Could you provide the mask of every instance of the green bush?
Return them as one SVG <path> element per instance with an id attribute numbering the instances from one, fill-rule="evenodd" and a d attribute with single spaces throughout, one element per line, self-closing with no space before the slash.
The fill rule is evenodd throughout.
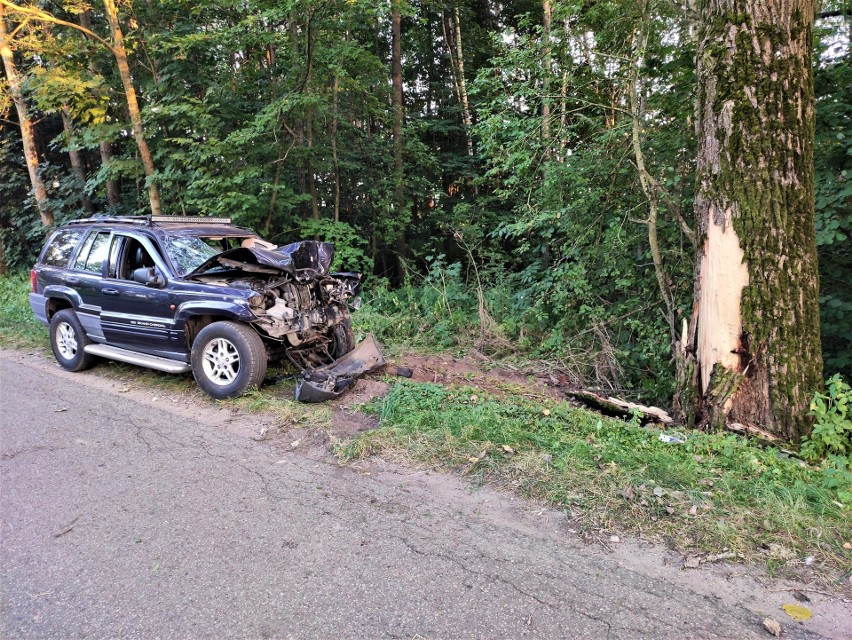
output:
<path id="1" fill-rule="evenodd" d="M 826 394 L 816 392 L 811 403 L 809 414 L 817 419 L 814 428 L 802 446 L 801 453 L 810 460 L 815 461 L 822 459 L 824 471 L 823 486 L 828 489 L 836 491 L 841 502 L 848 504 L 852 503 L 852 416 L 849 411 L 852 404 L 852 390 L 839 374 L 826 381 Z"/>
<path id="2" fill-rule="evenodd" d="M 810 405 L 809 415 L 816 418 L 814 429 L 802 446 L 802 454 L 813 461 L 830 455 L 852 457 L 852 416 L 849 411 L 852 406 L 852 390 L 838 373 L 831 378 L 826 381 L 827 393 L 816 393 Z"/>

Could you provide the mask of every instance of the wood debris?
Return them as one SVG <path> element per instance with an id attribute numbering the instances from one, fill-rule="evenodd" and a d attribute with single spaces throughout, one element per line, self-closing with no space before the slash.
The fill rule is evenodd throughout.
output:
<path id="1" fill-rule="evenodd" d="M 632 412 L 639 411 L 643 416 L 642 422 L 659 422 L 667 426 L 672 425 L 675 420 L 665 411 L 656 407 L 651 407 L 607 396 L 600 395 L 591 391 L 579 390 L 568 390 L 565 394 L 597 409 L 622 417 L 629 418 Z"/>

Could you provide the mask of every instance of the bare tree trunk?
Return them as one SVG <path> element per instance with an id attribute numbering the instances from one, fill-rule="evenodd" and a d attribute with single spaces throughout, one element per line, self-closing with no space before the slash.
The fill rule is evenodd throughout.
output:
<path id="1" fill-rule="evenodd" d="M 108 205 L 111 207 L 117 206 L 120 201 L 119 188 L 118 181 L 107 179 L 105 185 Z M 110 142 L 106 140 L 99 141 L 99 149 L 102 166 L 108 166 L 112 158 L 112 150 Z M 91 11 L 85 11 L 79 15 L 79 22 L 81 26 L 90 31 L 92 30 L 91 15 Z M 100 68 L 94 57 L 91 57 L 88 66 L 90 72 L 94 75 L 100 75 Z"/>
<path id="2" fill-rule="evenodd" d="M 32 122 L 30 118 L 28 108 L 21 89 L 20 80 L 15 66 L 11 43 L 6 27 L 5 16 L 5 8 L 0 4 L 0 57 L 2 57 L 11 96 L 16 107 L 23 145 L 23 150 L 36 204 L 40 215 L 41 221 L 44 226 L 50 226 L 54 224 L 54 216 L 49 204 L 45 187 L 39 173 L 39 165 Z"/>
<path id="3" fill-rule="evenodd" d="M 307 116 L 307 145 L 308 157 L 306 163 L 306 169 L 310 198 L 312 220 L 319 220 L 318 198 L 315 173 L 314 173 L 312 164 L 313 144 L 313 109 L 309 108 Z"/>
<path id="4" fill-rule="evenodd" d="M 670 333 L 670 342 L 673 346 L 677 338 L 677 328 L 675 322 L 675 307 L 671 284 L 663 263 L 658 234 L 659 197 L 655 181 L 648 171 L 642 146 L 642 122 L 643 112 L 639 87 L 639 69 L 643 65 L 647 40 L 648 2 L 643 2 L 643 16 L 636 42 L 636 51 L 630 68 L 629 85 L 628 90 L 632 124 L 632 144 L 640 185 L 648 203 L 648 216 L 645 222 L 647 228 L 648 240 L 661 297 L 666 307 L 666 318 Z"/>
<path id="5" fill-rule="evenodd" d="M 460 86 L 458 80 L 458 75 L 456 57 L 454 50 L 455 48 L 455 40 L 451 35 L 453 32 L 453 28 L 450 24 L 446 12 L 442 12 L 441 18 L 445 44 L 446 43 L 450 59 L 450 66 L 453 86 L 460 105 L 462 102 Z"/>
<path id="6" fill-rule="evenodd" d="M 81 203 L 84 209 L 90 214 L 94 212 L 94 208 L 91 200 L 85 190 L 86 178 L 83 160 L 79 151 L 72 146 L 75 131 L 69 108 L 66 104 L 61 109 L 61 115 L 63 123 L 63 128 L 67 139 L 68 149 L 68 153 L 73 173 L 80 193 Z"/>
<path id="7" fill-rule="evenodd" d="M 813 184 L 814 107 L 811 50 L 814 9 L 812 0 L 706 0 L 702 3 L 697 66 L 697 183 L 695 209 L 698 223 L 693 324 L 685 356 L 694 360 L 693 396 L 697 397 L 698 422 L 716 427 L 731 422 L 756 425 L 784 438 L 799 439 L 809 432 L 808 408 L 811 395 L 822 383 Z"/>
<path id="8" fill-rule="evenodd" d="M 306 174 L 303 155 L 304 151 L 304 123 L 299 114 L 293 114 L 293 124 L 294 138 L 298 152 L 295 162 L 296 166 L 296 181 L 299 194 L 303 195 L 308 192 L 307 185 Z M 289 21 L 289 27 L 293 60 L 297 61 L 300 55 L 299 40 L 299 31 L 297 19 L 297 12 L 294 10 L 290 12 Z M 307 208 L 306 203 L 300 202 L 300 214 L 307 215 Z"/>
<path id="9" fill-rule="evenodd" d="M 4 276 L 8 275 L 9 271 L 8 263 L 5 258 L 5 249 L 4 242 L 0 239 L 0 276 Z"/>
<path id="10" fill-rule="evenodd" d="M 401 16 L 397 0 L 393 0 L 391 9 L 392 29 L 392 96 L 393 116 L 392 133 L 394 141 L 394 200 L 395 214 L 400 221 L 404 220 L 403 211 L 405 205 L 404 198 L 404 149 L 403 132 L 404 118 L 403 85 L 401 58 Z M 408 254 L 408 250 L 405 235 L 405 228 L 403 224 L 398 232 L 396 243 L 397 252 L 399 257 L 399 276 L 402 277 L 404 261 Z"/>
<path id="11" fill-rule="evenodd" d="M 264 238 L 270 237 L 276 208 L 280 184 L 283 164 L 287 154 L 284 151 L 283 143 L 279 142 L 278 153 L 278 157 L 276 163 L 270 200 L 266 218 L 264 225 Z"/>
<path id="12" fill-rule="evenodd" d="M 551 24 L 552 20 L 550 0 L 543 0 L 543 24 L 542 37 L 543 41 L 542 54 L 543 73 L 542 86 L 542 139 L 546 146 L 551 137 L 550 116 L 551 116 L 550 93 L 550 78 L 552 71 L 551 58 L 552 60 L 551 47 Z M 549 155 L 549 151 L 546 147 L 545 155 Z"/>
<path id="13" fill-rule="evenodd" d="M 123 35 L 118 20 L 117 8 L 114 0 L 104 0 L 105 11 L 112 33 L 112 51 L 115 57 L 124 89 L 135 141 L 143 164 L 152 214 L 157 216 L 162 214 L 160 195 L 154 179 L 155 170 L 152 155 L 145 138 L 140 111 L 135 90 L 132 81 Z"/>
<path id="14" fill-rule="evenodd" d="M 335 222 L 339 222 L 340 216 L 340 174 L 337 141 L 339 114 L 339 89 L 340 81 L 339 74 L 335 72 L 332 90 L 333 92 L 333 115 L 330 132 L 334 178 L 334 218 Z M 347 41 L 348 39 L 348 30 L 347 32 Z"/>
<path id="15" fill-rule="evenodd" d="M 462 44 L 462 36 L 458 5 L 454 9 L 454 16 L 456 52 L 456 59 L 458 67 L 458 79 L 463 118 L 466 134 L 468 155 L 473 156 L 473 147 L 471 135 L 472 119 L 469 103 L 464 72 L 464 58 Z"/>

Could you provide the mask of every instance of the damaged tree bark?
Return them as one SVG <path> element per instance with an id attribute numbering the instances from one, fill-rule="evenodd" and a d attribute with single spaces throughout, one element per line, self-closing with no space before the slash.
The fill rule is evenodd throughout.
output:
<path id="1" fill-rule="evenodd" d="M 698 87 L 696 124 L 698 140 L 695 211 L 698 224 L 694 308 L 691 325 L 682 340 L 679 366 L 681 411 L 688 412 L 693 399 L 698 424 L 715 428 L 732 423 L 759 426 L 774 434 L 796 440 L 809 432 L 808 401 L 822 379 L 814 218 L 813 164 L 814 118 L 811 46 L 814 8 L 811 0 L 706 0 L 702 3 L 697 66 Z"/>

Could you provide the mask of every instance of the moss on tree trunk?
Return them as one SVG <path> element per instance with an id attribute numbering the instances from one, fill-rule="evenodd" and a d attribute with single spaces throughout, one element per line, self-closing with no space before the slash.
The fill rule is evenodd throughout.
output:
<path id="1" fill-rule="evenodd" d="M 798 439 L 810 429 L 806 414 L 810 397 L 822 382 L 822 367 L 819 330 L 818 285 L 814 222 L 813 161 L 814 117 L 811 51 L 813 8 L 812 0 L 703 0 L 698 55 L 697 135 L 698 141 L 696 214 L 699 234 L 695 278 L 696 329 L 686 351 L 694 360 L 694 384 L 696 389 L 698 422 L 708 425 L 735 422 L 757 425 L 785 438 Z"/>

